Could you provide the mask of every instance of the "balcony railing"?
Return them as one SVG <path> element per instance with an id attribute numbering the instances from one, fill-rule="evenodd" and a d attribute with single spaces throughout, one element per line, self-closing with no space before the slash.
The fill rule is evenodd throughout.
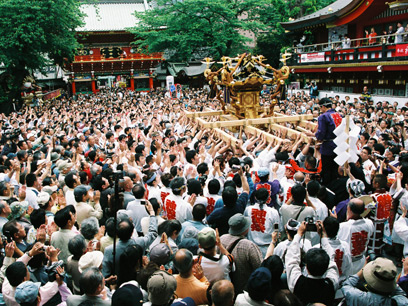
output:
<path id="1" fill-rule="evenodd" d="M 386 61 L 399 61 L 408 59 L 408 32 L 402 33 L 403 42 L 396 44 L 392 41 L 396 38 L 396 34 L 388 35 L 382 35 L 369 38 L 351 39 L 348 41 L 337 41 L 311 45 L 299 46 L 294 47 L 294 52 L 291 65 L 301 64 L 306 65 L 327 62 L 339 64 L 344 63 Z"/>
<path id="2" fill-rule="evenodd" d="M 306 53 L 324 51 L 362 47 L 380 45 L 387 44 L 389 45 L 394 43 L 396 36 L 396 34 L 391 34 L 389 35 L 381 35 L 370 38 L 349 39 L 349 44 L 345 44 L 345 40 L 316 44 L 307 45 L 303 46 L 295 46 L 295 52 L 300 53 Z M 400 34 L 402 38 L 406 40 L 405 42 L 403 41 L 402 43 L 408 43 L 408 31 Z"/>

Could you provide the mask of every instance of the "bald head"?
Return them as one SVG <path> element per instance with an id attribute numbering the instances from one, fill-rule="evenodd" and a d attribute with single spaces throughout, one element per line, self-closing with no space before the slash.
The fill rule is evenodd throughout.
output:
<path id="1" fill-rule="evenodd" d="M 360 218 L 360 215 L 364 212 L 365 208 L 364 202 L 361 200 L 356 198 L 352 198 L 354 199 L 351 199 L 349 203 L 348 202 L 347 216 L 348 219 L 352 218 L 357 219 L 355 218 Z"/>
<path id="2" fill-rule="evenodd" d="M 304 181 L 305 177 L 304 173 L 303 173 L 299 171 L 297 172 L 296 172 L 294 176 L 294 180 L 299 183 L 302 183 Z"/>
<path id="3" fill-rule="evenodd" d="M 131 192 L 133 187 L 133 183 L 130 177 L 126 176 L 123 179 L 123 186 L 122 186 L 125 191 L 127 192 Z"/>
<path id="4" fill-rule="evenodd" d="M 180 273 L 180 276 L 187 274 L 189 274 L 189 272 L 191 272 L 193 264 L 193 253 L 186 249 L 181 249 L 176 252 L 176 253 L 173 261 L 174 265 Z"/>
<path id="5" fill-rule="evenodd" d="M 228 280 L 220 280 L 215 283 L 212 288 L 211 293 L 212 300 L 213 304 L 211 305 L 216 306 L 228 306 L 233 305 L 234 301 L 234 287 L 232 283 Z"/>

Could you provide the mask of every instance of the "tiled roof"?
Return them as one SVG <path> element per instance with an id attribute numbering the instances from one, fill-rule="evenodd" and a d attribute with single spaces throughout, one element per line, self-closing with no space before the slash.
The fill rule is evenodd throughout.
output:
<path id="1" fill-rule="evenodd" d="M 297 24 L 301 24 L 307 21 L 311 22 L 312 21 L 319 21 L 323 22 L 328 18 L 337 16 L 340 12 L 348 6 L 353 5 L 359 4 L 359 0 L 338 0 L 333 3 L 313 13 L 296 19 L 292 21 L 286 22 L 281 23 L 284 28 L 290 28 L 296 26 Z"/>
<path id="2" fill-rule="evenodd" d="M 135 11 L 140 12 L 145 12 L 145 7 L 144 3 L 136 3 L 111 3 L 89 4 L 85 4 L 81 5 L 81 9 L 86 15 L 84 19 L 85 25 L 82 27 L 77 29 L 78 32 L 99 31 L 122 31 L 128 28 L 135 26 L 138 20 L 136 18 L 133 14 Z"/>

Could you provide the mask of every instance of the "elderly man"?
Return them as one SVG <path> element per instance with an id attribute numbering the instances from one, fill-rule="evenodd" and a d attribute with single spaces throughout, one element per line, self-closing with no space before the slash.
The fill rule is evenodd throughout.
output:
<path id="1" fill-rule="evenodd" d="M 93 216 L 97 218 L 97 219 L 101 219 L 103 215 L 102 209 L 99 203 L 100 195 L 100 191 L 95 191 L 91 198 L 90 193 L 86 187 L 82 186 L 77 186 L 74 190 L 74 195 L 76 203 L 75 205 L 77 213 L 77 221 L 80 226 L 83 220 Z"/>
<path id="2" fill-rule="evenodd" d="M 133 184 L 133 182 L 130 177 L 126 176 L 127 177 L 124 177 L 123 187 L 124 193 L 123 191 L 124 199 L 124 209 L 127 209 L 127 205 L 131 202 L 135 200 L 137 200 L 136 199 L 132 192 Z"/>
<path id="3" fill-rule="evenodd" d="M 234 258 L 237 271 L 232 274 L 232 283 L 234 284 L 235 294 L 242 293 L 249 277 L 253 271 L 259 267 L 262 261 L 262 253 L 256 244 L 246 238 L 249 231 L 249 227 L 251 226 L 251 219 L 248 217 L 244 217 L 242 214 L 238 213 L 232 216 L 228 222 L 229 226 L 229 233 L 221 236 L 221 243 Z"/>
<path id="4" fill-rule="evenodd" d="M 211 305 L 216 306 L 232 306 L 234 303 L 234 287 L 232 283 L 230 281 L 226 280 L 220 280 L 215 283 L 212 288 L 211 292 L 211 296 L 213 304 Z"/>
<path id="5" fill-rule="evenodd" d="M 367 249 L 369 239 L 372 235 L 375 229 L 372 221 L 366 218 L 362 218 L 361 215 L 364 212 L 365 208 L 363 201 L 359 199 L 351 199 L 348 204 L 347 209 L 347 221 L 340 223 L 340 227 L 337 236 L 339 240 L 347 242 L 350 246 L 350 250 L 352 258 L 352 264 L 351 275 L 356 273 L 364 266 L 365 260 L 364 255 Z"/>
<path id="6" fill-rule="evenodd" d="M 80 285 L 81 289 L 84 294 L 82 296 L 74 295 L 69 296 L 67 300 L 67 305 L 70 306 L 78 306 L 78 305 L 87 303 L 97 306 L 106 306 L 111 305 L 111 301 L 107 297 L 105 289 L 105 280 L 102 274 L 99 269 L 95 267 L 91 267 L 84 271 L 80 278 Z"/>
<path id="7" fill-rule="evenodd" d="M 61 160 L 56 163 L 59 174 L 58 176 L 58 180 L 60 184 L 60 186 L 64 186 L 65 184 L 65 177 L 71 170 L 74 164 L 69 162 L 65 160 Z"/>
<path id="8" fill-rule="evenodd" d="M 209 283 L 203 272 L 201 266 L 197 263 L 193 268 L 194 261 L 193 254 L 189 250 L 185 249 L 181 249 L 176 252 L 173 262 L 175 267 L 179 271 L 179 275 L 175 276 L 177 282 L 177 286 L 176 295 L 182 298 L 191 297 L 197 305 L 208 304 L 207 291 Z"/>
<path id="9" fill-rule="evenodd" d="M 10 207 L 6 201 L 2 200 L 0 200 L 0 232 L 2 232 L 3 227 L 8 221 L 8 216 L 10 215 L 11 211 Z"/>
<path id="10" fill-rule="evenodd" d="M 351 305 L 367 306 L 370 305 L 396 305 L 400 306 L 404 305 L 408 305 L 408 300 L 404 291 L 396 284 L 397 272 L 397 268 L 391 260 L 380 257 L 368 263 L 356 274 L 351 276 L 345 280 L 341 289 L 344 295 L 346 304 Z M 363 282 L 366 284 L 363 291 L 359 284 Z"/>
<path id="11" fill-rule="evenodd" d="M 115 267 L 119 267 L 119 262 L 120 256 L 125 250 L 128 246 L 137 244 L 141 246 L 144 252 L 150 246 L 157 236 L 157 220 L 152 206 L 147 200 L 146 207 L 150 215 L 149 231 L 147 235 L 143 237 L 139 237 L 135 239 L 131 238 L 134 230 L 134 226 L 130 219 L 123 219 L 118 222 L 118 226 L 117 235 L 119 239 L 116 245 Z M 106 278 L 114 274 L 113 267 L 114 263 L 113 252 L 113 245 L 111 245 L 105 248 L 103 262 L 103 273 Z"/>

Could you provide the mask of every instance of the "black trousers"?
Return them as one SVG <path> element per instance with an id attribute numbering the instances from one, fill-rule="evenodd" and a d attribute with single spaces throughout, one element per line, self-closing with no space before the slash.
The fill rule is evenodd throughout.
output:
<path id="1" fill-rule="evenodd" d="M 321 176 L 322 182 L 322 184 L 326 186 L 331 182 L 335 180 L 338 176 L 338 167 L 339 167 L 335 161 L 334 160 L 336 156 L 337 155 L 321 155 L 322 169 Z"/>

